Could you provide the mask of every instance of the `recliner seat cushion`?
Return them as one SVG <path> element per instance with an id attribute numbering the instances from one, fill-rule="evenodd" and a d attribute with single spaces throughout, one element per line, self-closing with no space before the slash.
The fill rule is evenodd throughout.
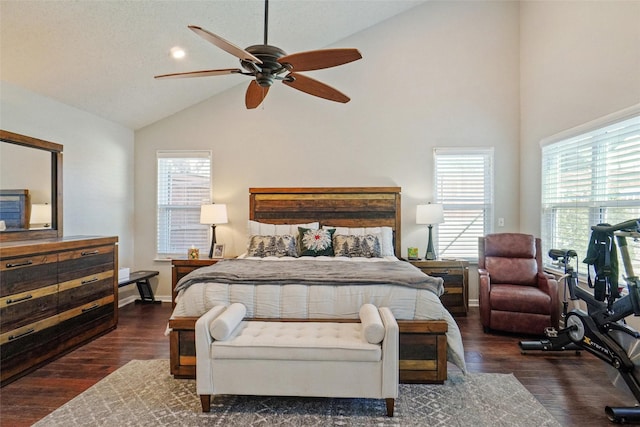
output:
<path id="1" fill-rule="evenodd" d="M 222 341 L 214 341 L 211 345 L 211 358 L 216 359 L 306 360 L 323 361 L 367 361 L 376 362 L 381 360 L 382 356 L 381 346 L 377 344 L 370 344 L 363 337 L 361 323 L 305 322 L 277 322 L 243 321 L 236 329 L 229 339 Z"/>
<path id="2" fill-rule="evenodd" d="M 526 313 L 543 314 L 550 315 L 551 297 L 537 288 L 529 286 L 514 285 L 506 284 L 495 285 L 491 284 L 490 303 L 491 310 Z"/>

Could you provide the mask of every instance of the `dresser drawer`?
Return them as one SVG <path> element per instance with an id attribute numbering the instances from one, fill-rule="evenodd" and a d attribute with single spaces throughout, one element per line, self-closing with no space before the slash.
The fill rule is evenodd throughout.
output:
<path id="1" fill-rule="evenodd" d="M 58 284 L 42 288 L 29 291 L 4 297 L 0 301 L 0 333 L 4 333 L 55 315 L 57 313 L 58 293 Z"/>
<path id="2" fill-rule="evenodd" d="M 59 254 L 58 275 L 58 280 L 62 282 L 93 275 L 115 269 L 114 245 L 106 246 L 93 247 L 80 250 L 63 252 Z"/>
<path id="3" fill-rule="evenodd" d="M 114 277 L 114 270 L 107 271 L 62 283 L 59 284 L 58 312 L 64 312 L 95 300 L 114 295 Z"/>
<path id="4" fill-rule="evenodd" d="M 0 297 L 5 297 L 56 284 L 57 282 L 57 266 L 58 258 L 57 254 L 50 254 L 40 255 L 33 256 L 7 259 L 2 260 L 0 264 Z"/>

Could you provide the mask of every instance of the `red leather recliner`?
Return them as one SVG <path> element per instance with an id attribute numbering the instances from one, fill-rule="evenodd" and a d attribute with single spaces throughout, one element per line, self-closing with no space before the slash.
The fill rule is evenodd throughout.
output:
<path id="1" fill-rule="evenodd" d="M 496 330 L 518 333 L 541 335 L 546 327 L 554 326 L 557 330 L 560 310 L 557 293 L 558 284 L 553 276 L 545 273 L 542 267 L 541 240 L 531 235 L 515 233 L 498 233 L 479 238 L 479 305 L 482 324 L 485 332 Z"/>

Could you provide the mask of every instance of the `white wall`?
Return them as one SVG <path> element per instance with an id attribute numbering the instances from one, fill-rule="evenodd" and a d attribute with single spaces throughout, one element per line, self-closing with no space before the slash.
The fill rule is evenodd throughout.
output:
<path id="1" fill-rule="evenodd" d="M 544 138 L 624 109 L 640 102 L 640 1 L 529 1 L 521 4 L 521 141 L 520 222 L 522 231 L 540 236 L 540 181 L 540 140 Z"/>
<path id="2" fill-rule="evenodd" d="M 134 187 L 133 182 L 133 148 L 134 134 L 132 130 L 88 113 L 31 92 L 6 82 L 0 82 L 0 128 L 13 132 L 57 143 L 63 145 L 63 231 L 65 236 L 80 235 L 119 236 L 119 261 L 121 266 L 133 266 L 133 243 L 134 239 L 133 218 Z M 126 287 L 123 294 L 128 295 Z"/>
<path id="3" fill-rule="evenodd" d="M 135 267 L 161 270 L 160 283 L 156 295 L 170 298 L 170 267 L 167 262 L 155 262 L 155 156 L 158 149 L 211 149 L 213 153 L 213 201 L 228 204 L 230 224 L 217 227 L 217 240 L 226 244 L 228 254 L 238 255 L 245 249 L 248 212 L 248 188 L 266 186 L 374 186 L 397 185 L 402 187 L 403 253 L 408 245 L 426 248 L 426 229 L 415 225 L 415 205 L 432 199 L 432 148 L 441 146 L 496 147 L 496 217 L 505 217 L 506 230 L 518 230 L 519 208 L 519 7 L 516 2 L 431 2 L 342 41 L 338 47 L 358 47 L 364 58 L 354 63 L 308 74 L 345 92 L 353 99 L 345 105 L 328 102 L 278 84 L 272 87 L 263 107 L 253 111 L 244 109 L 244 95 L 249 79 L 238 76 L 213 77 L 238 79 L 241 84 L 229 91 L 136 132 L 135 164 Z M 206 91 L 207 79 L 192 79 Z"/>

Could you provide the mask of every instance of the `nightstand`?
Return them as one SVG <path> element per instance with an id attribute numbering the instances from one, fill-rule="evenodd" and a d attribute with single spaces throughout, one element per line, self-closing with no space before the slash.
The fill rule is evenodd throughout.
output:
<path id="1" fill-rule="evenodd" d="M 468 274 L 469 262 L 462 260 L 407 260 L 412 264 L 430 276 L 441 277 L 444 279 L 444 285 L 445 293 L 440 297 L 444 306 L 454 315 L 466 316 L 468 309 Z"/>
<path id="2" fill-rule="evenodd" d="M 202 259 L 171 259 L 172 273 L 172 304 L 175 309 L 175 301 L 177 294 L 175 289 L 179 280 L 192 271 L 198 268 L 214 264 L 222 260 L 215 258 L 212 259 L 208 258 Z"/>

